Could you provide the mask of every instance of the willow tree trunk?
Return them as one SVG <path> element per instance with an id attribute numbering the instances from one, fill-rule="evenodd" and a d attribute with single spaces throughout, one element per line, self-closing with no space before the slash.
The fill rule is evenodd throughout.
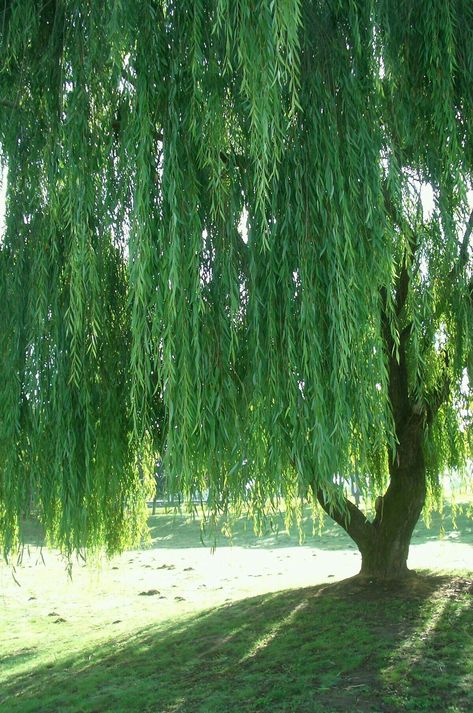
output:
<path id="1" fill-rule="evenodd" d="M 397 350 L 394 343 L 388 320 L 383 311 L 382 322 L 389 378 L 388 387 L 394 422 L 397 445 L 395 453 L 391 456 L 389 469 L 390 481 L 386 493 L 376 501 L 376 516 L 373 522 L 364 521 L 355 532 L 350 532 L 350 525 L 347 530 L 359 547 L 362 557 L 361 575 L 378 579 L 398 579 L 409 575 L 407 561 L 412 534 L 424 505 L 426 493 L 426 470 L 423 450 L 424 428 L 429 416 L 421 404 L 414 403 L 409 393 L 409 370 L 407 356 L 407 343 L 410 337 L 410 324 L 406 325 L 401 331 Z M 401 315 L 406 302 L 409 288 L 408 252 L 406 252 L 397 286 L 395 303 L 397 315 Z M 411 251 L 416 252 L 417 238 L 411 241 Z"/>
<path id="2" fill-rule="evenodd" d="M 347 532 L 357 545 L 361 555 L 361 565 L 360 576 L 376 579 L 402 579 L 410 574 L 407 564 L 411 537 L 424 505 L 426 492 L 426 476 L 423 449 L 425 414 L 416 412 L 407 400 L 403 401 L 402 413 L 395 408 L 399 406 L 399 400 L 393 399 L 395 406 L 394 412 L 398 445 L 390 467 L 390 482 L 385 494 L 376 499 L 376 515 L 373 521 L 367 520 L 366 515 L 352 502 L 345 500 L 345 507 L 339 508 L 334 506 L 325 496 L 324 492 L 314 483 L 312 487 L 319 502 L 327 513 Z"/>
<path id="3" fill-rule="evenodd" d="M 408 417 L 402 425 L 397 425 L 398 445 L 394 459 L 390 467 L 390 482 L 385 495 L 376 499 L 376 516 L 372 522 L 368 521 L 364 513 L 354 504 L 346 499 L 345 508 L 336 508 L 327 500 L 323 491 L 314 484 L 314 492 L 325 511 L 340 525 L 345 529 L 358 546 L 362 557 L 360 576 L 376 579 L 402 579 L 410 574 L 407 564 L 410 543 L 413 531 L 423 508 L 426 492 L 426 477 L 423 450 L 423 438 L 424 418 L 409 408 Z"/>
<path id="4" fill-rule="evenodd" d="M 376 517 L 372 523 L 368 523 L 361 537 L 356 541 L 362 556 L 362 565 L 360 574 L 370 577 L 383 579 L 404 577 L 408 575 L 407 561 L 411 537 L 424 505 L 426 492 L 425 481 L 425 466 L 422 448 L 423 432 L 421 418 L 412 416 L 411 420 L 406 426 L 399 443 L 395 459 L 390 468 L 390 484 L 384 496 L 377 499 L 376 506 Z"/>

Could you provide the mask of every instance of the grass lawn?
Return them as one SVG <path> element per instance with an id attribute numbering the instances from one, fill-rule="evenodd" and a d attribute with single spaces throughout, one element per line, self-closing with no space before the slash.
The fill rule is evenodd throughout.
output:
<path id="1" fill-rule="evenodd" d="M 151 541 L 145 549 L 129 552 L 97 567 L 77 562 L 70 581 L 56 552 L 44 551 L 44 564 L 31 531 L 31 547 L 14 573 L 7 566 L 0 567 L 0 711 L 7 713 L 283 713 L 390 712 L 471 713 L 473 706 L 473 522 L 459 515 L 454 529 L 447 511 L 444 539 L 438 540 L 439 521 L 434 521 L 431 531 L 420 523 L 412 542 L 410 564 L 423 569 L 420 577 L 401 586 L 377 587 L 348 579 L 359 569 L 359 554 L 339 528 L 328 528 L 322 537 L 312 536 L 308 522 L 303 546 L 285 531 L 256 539 L 243 521 L 237 523 L 232 544 L 222 535 L 215 553 L 199 541 L 199 524 L 161 512 L 151 519 Z"/>

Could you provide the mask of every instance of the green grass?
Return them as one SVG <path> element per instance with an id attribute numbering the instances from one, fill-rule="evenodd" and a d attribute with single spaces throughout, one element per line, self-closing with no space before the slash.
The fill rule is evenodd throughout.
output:
<path id="1" fill-rule="evenodd" d="M 413 541 L 413 557 L 438 573 L 424 571 L 420 577 L 402 586 L 379 587 L 341 578 L 356 573 L 359 559 L 348 539 L 334 529 L 315 539 L 307 528 L 304 547 L 295 547 L 295 535 L 267 532 L 266 541 L 256 539 L 242 521 L 236 524 L 232 548 L 224 538 L 214 556 L 198 541 L 198 525 L 162 512 L 151 520 L 152 540 L 144 550 L 127 553 L 100 568 L 75 564 L 72 581 L 67 578 L 63 563 L 53 552 L 45 552 L 45 566 L 34 547 L 14 573 L 19 586 L 6 566 L 0 570 L 0 711 L 7 713 L 243 713 L 397 713 L 470 713 L 473 709 L 473 539 L 471 521 L 460 515 L 454 530 L 447 514 L 445 538 L 439 542 L 434 531 L 419 525 Z M 464 562 L 462 571 L 447 573 L 453 562 Z"/>

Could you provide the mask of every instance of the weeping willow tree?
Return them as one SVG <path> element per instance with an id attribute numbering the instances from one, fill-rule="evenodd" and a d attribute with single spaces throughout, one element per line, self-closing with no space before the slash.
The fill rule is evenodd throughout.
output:
<path id="1" fill-rule="evenodd" d="M 211 517 L 244 508 L 258 518 L 282 499 L 296 515 L 304 498 L 311 498 L 350 534 L 362 553 L 362 574 L 384 577 L 404 576 L 410 538 L 424 504 L 440 500 L 445 468 L 463 469 L 472 455 L 473 293 L 471 254 L 472 217 L 467 204 L 473 173 L 473 4 L 468 0 L 234 0 L 2 0 L 0 12 L 0 158 L 7 177 L 6 229 L 0 245 L 0 538 L 6 555 L 21 543 L 23 517 L 32 502 L 49 538 L 67 552 L 105 545 L 110 553 L 119 550 L 140 533 L 143 521 L 143 457 L 162 453 L 169 489 L 188 498 L 206 490 Z M 370 517 L 346 497 L 344 484 L 351 481 L 366 498 L 377 496 L 375 517 Z"/>

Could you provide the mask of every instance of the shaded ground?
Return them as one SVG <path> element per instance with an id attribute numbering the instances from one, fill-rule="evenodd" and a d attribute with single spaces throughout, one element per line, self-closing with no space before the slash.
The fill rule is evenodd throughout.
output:
<path id="1" fill-rule="evenodd" d="M 104 711 L 170 713 L 334 713 L 351 711 L 371 713 L 393 713 L 399 711 L 465 713 L 473 710 L 473 640 L 472 581 L 466 578 L 427 576 L 409 586 L 392 590 L 368 587 L 352 581 L 254 597 L 160 627 L 153 624 L 126 637 L 120 636 L 101 646 L 70 657 L 65 651 L 52 665 L 31 670 L 9 681 L 3 694 L 4 709 L 12 713 L 54 713 L 98 713 Z"/>
<path id="2" fill-rule="evenodd" d="M 360 713 L 428 712 L 465 713 L 473 712 L 473 624 L 472 605 L 473 538 L 471 521 L 461 516 L 455 526 L 446 518 L 446 536 L 439 542 L 436 529 L 417 528 L 409 565 L 440 570 L 462 569 L 462 574 L 425 575 L 399 588 L 372 588 L 356 580 L 340 581 L 359 571 L 359 556 L 351 542 L 337 529 L 314 538 L 308 528 L 304 547 L 296 547 L 297 536 L 268 532 L 266 542 L 256 539 L 243 522 L 237 523 L 233 547 L 219 546 L 214 554 L 198 540 L 198 526 L 162 512 L 151 520 L 152 538 L 147 549 L 127 553 L 99 567 L 75 563 L 72 581 L 67 578 L 64 563 L 51 551 L 44 552 L 45 564 L 34 545 L 15 571 L 0 566 L 0 711 L 7 713 L 133 713 L 334 713 L 349 711 Z"/>

